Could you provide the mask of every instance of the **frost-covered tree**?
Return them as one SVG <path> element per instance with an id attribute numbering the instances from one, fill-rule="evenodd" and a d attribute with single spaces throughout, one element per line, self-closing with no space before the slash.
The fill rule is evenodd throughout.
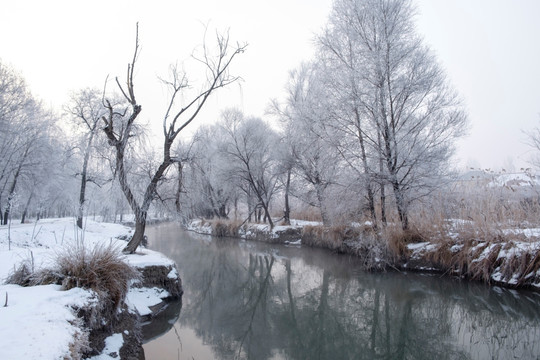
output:
<path id="1" fill-rule="evenodd" d="M 92 181 L 96 183 L 96 179 L 89 175 L 89 166 L 93 150 L 95 137 L 101 133 L 99 126 L 101 122 L 101 118 L 106 114 L 102 99 L 102 92 L 97 89 L 92 89 L 86 88 L 72 93 L 69 104 L 65 106 L 65 110 L 69 115 L 76 128 L 78 128 L 82 142 L 80 151 L 82 156 L 82 165 L 80 169 L 80 176 L 81 180 L 79 192 L 79 200 L 77 216 L 77 226 L 82 229 L 84 210 L 86 199 L 86 191 L 87 183 Z"/>
<path id="2" fill-rule="evenodd" d="M 3 142 L 9 144 L 6 160 L 3 164 L 0 192 L 5 200 L 2 219 L 4 226 L 8 222 L 11 211 L 15 202 L 25 198 L 32 198 L 34 189 L 28 183 L 28 179 L 38 177 L 40 172 L 44 170 L 43 164 L 52 164 L 48 160 L 54 158 L 54 153 L 58 150 L 52 147 L 56 118 L 52 113 L 44 109 L 40 103 L 32 99 L 24 105 L 24 108 L 17 112 L 16 120 L 11 122 L 6 130 L 11 136 Z M 26 188 L 21 186 L 27 184 Z"/>
<path id="3" fill-rule="evenodd" d="M 279 138 L 269 125 L 259 118 L 251 117 L 246 118 L 239 110 L 229 110 L 223 113 L 222 131 L 225 135 L 226 141 L 223 151 L 228 158 L 229 170 L 229 178 L 234 180 L 239 185 L 246 195 L 250 215 L 259 206 L 264 212 L 264 218 L 273 229 L 274 224 L 271 217 L 270 206 L 272 199 L 278 188 L 278 162 L 275 153 L 276 147 L 279 143 Z M 256 201 L 255 208 L 250 205 L 251 196 L 255 197 Z"/>
<path id="4" fill-rule="evenodd" d="M 324 74 L 320 72 L 316 64 L 304 64 L 298 69 L 291 72 L 287 92 L 286 102 L 283 106 L 275 105 L 277 112 L 285 123 L 285 139 L 287 148 L 290 153 L 291 170 L 306 186 L 302 187 L 306 190 L 296 194 L 299 198 L 320 210 L 322 220 L 325 225 L 330 225 L 331 220 L 327 207 L 327 190 L 329 186 L 337 182 L 337 173 L 339 172 L 340 160 L 327 130 L 327 124 L 332 116 L 325 89 L 325 85 L 321 78 Z"/>
<path id="5" fill-rule="evenodd" d="M 194 179 L 188 195 L 192 201 L 192 207 L 197 215 L 203 216 L 207 218 L 228 218 L 229 214 L 229 206 L 235 196 L 235 184 L 229 177 L 228 171 L 229 167 L 228 159 L 222 151 L 225 143 L 224 135 L 221 131 L 220 126 L 216 124 L 217 125 L 205 126 L 200 127 L 195 134 L 192 141 L 190 169 Z"/>
<path id="6" fill-rule="evenodd" d="M 340 125 L 344 134 L 356 139 L 357 147 L 351 147 L 353 140 L 346 140 L 347 148 L 353 149 L 358 155 L 364 171 L 369 178 L 386 183 L 392 188 L 398 214 L 403 230 L 409 227 L 408 214 L 411 201 L 432 191 L 448 171 L 455 139 L 463 134 L 466 127 L 466 116 L 456 94 L 450 87 L 441 68 L 414 28 L 414 9 L 410 0 L 337 0 L 334 5 L 327 28 L 319 40 L 322 58 L 334 75 L 332 91 L 340 101 Z M 353 158 L 351 153 L 346 158 Z"/>

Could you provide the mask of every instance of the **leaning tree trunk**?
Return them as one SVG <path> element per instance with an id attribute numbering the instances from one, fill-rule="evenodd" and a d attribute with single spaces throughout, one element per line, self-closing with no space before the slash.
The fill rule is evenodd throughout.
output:
<path id="1" fill-rule="evenodd" d="M 135 252 L 139 245 L 144 242 L 146 224 L 147 212 L 145 211 L 140 211 L 135 217 L 135 231 L 131 239 L 128 244 L 123 250 L 123 252 L 131 254 Z"/>
<path id="2" fill-rule="evenodd" d="M 164 160 L 161 164 L 152 178 L 145 192 L 142 205 L 139 207 L 132 194 L 125 179 L 124 167 L 122 166 L 122 174 L 124 174 L 124 180 L 120 182 L 125 195 L 135 214 L 136 225 L 134 234 L 128 244 L 123 250 L 123 252 L 131 254 L 135 252 L 138 247 L 144 240 L 147 215 L 150 205 L 156 195 L 157 185 L 165 172 L 172 162 L 169 156 L 166 155 Z M 165 149 L 165 154 L 170 154 L 170 146 Z"/>

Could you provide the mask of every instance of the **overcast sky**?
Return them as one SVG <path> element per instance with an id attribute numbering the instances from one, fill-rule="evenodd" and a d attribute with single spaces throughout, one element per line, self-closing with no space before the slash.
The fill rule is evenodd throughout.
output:
<path id="1" fill-rule="evenodd" d="M 289 71 L 314 55 L 313 38 L 324 25 L 331 8 L 332 0 L 243 0 L 153 1 L 135 0 L 107 1 L 39 0 L 1 1 L 0 24 L 0 59 L 18 69 L 26 79 L 35 95 L 58 110 L 66 102 L 70 91 L 86 87 L 103 87 L 106 76 L 122 76 L 133 52 L 135 23 L 139 21 L 141 50 L 135 82 L 138 100 L 143 106 L 142 118 L 161 123 L 166 92 L 156 77 L 165 77 L 170 64 L 188 59 L 194 48 L 202 42 L 205 24 L 212 29 L 230 29 L 231 40 L 249 43 L 248 49 L 237 62 L 232 71 L 244 78 L 243 82 L 217 94 L 198 122 L 213 121 L 221 109 L 232 106 L 240 107 L 246 114 L 263 116 L 270 99 L 282 97 Z M 531 153 L 522 131 L 540 125 L 540 0 L 416 0 L 418 30 L 437 55 L 451 82 L 461 95 L 469 114 L 471 126 L 469 135 L 458 143 L 457 162 L 462 168 L 468 165 L 490 168 L 513 165 L 518 169 L 526 165 Z M 200 74 L 192 73 L 191 77 L 195 82 Z"/>

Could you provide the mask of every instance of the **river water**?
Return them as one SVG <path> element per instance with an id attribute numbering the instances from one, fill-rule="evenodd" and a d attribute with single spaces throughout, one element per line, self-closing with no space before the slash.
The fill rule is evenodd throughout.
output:
<path id="1" fill-rule="evenodd" d="M 172 223 L 148 228 L 150 248 L 161 252 L 175 260 L 179 268 L 185 293 L 181 302 L 171 303 L 166 313 L 144 328 L 146 342 L 144 346 L 146 359 L 404 359 L 540 359 L 540 293 L 511 290 L 434 275 L 392 272 L 380 273 L 364 272 L 354 258 L 330 253 L 326 250 L 240 241 L 235 239 L 217 239 L 185 232 Z"/>

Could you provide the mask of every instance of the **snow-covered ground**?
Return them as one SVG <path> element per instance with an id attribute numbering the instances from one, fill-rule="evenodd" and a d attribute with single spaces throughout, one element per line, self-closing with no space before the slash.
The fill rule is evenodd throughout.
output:
<path id="1" fill-rule="evenodd" d="M 4 284 L 10 273 L 22 262 L 27 262 L 35 270 L 52 266 L 56 255 L 64 248 L 79 243 L 88 248 L 104 242 L 116 244 L 120 250 L 126 243 L 116 237 L 129 234 L 131 230 L 123 225 L 102 223 L 86 220 L 84 230 L 77 229 L 74 218 L 40 220 L 36 223 L 22 224 L 13 223 L 9 226 L 0 226 L 0 360 L 19 359 L 70 359 L 82 330 L 82 323 L 76 316 L 73 309 L 78 308 L 97 300 L 93 291 L 76 288 L 62 292 L 60 285 L 48 285 L 29 287 Z M 169 294 L 161 289 L 131 288 L 125 300 L 132 312 L 137 311 L 143 315 L 150 313 L 149 307 L 157 304 Z M 125 256 L 125 261 L 131 265 L 138 268 L 154 265 L 174 265 L 173 261 L 161 254 L 147 249 L 140 249 L 136 254 Z M 114 334 L 106 341 L 106 349 L 96 359 L 113 359 L 109 354 L 117 352 L 122 343 L 120 334 Z M 171 276 L 179 276 L 176 272 Z"/>

